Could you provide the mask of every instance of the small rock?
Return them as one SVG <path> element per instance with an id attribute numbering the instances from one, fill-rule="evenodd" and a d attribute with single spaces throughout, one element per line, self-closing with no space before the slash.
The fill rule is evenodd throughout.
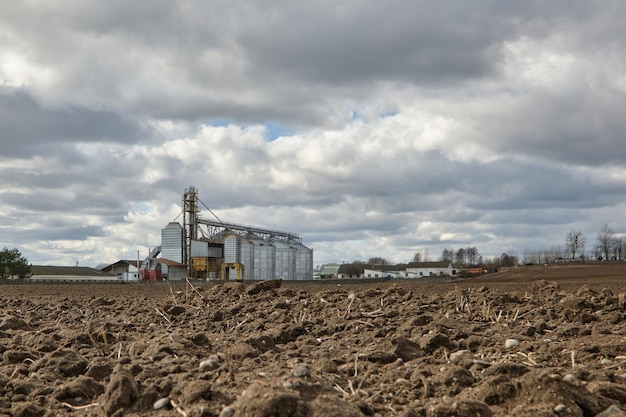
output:
<path id="1" fill-rule="evenodd" d="M 505 342 L 505 346 L 508 350 L 509 349 L 513 348 L 519 345 L 519 341 L 515 339 L 507 339 Z"/>
<path id="2" fill-rule="evenodd" d="M 575 383 L 577 379 L 576 378 L 573 374 L 567 374 L 561 379 L 565 382 L 570 383 Z"/>
<path id="3" fill-rule="evenodd" d="M 463 357 L 470 356 L 472 355 L 470 351 L 468 350 L 460 350 L 449 354 L 450 360 L 452 362 L 456 362 L 460 361 Z"/>
<path id="4" fill-rule="evenodd" d="M 294 370 L 293 375 L 296 377 L 310 377 L 311 375 L 310 371 L 309 370 L 306 366 L 301 365 Z"/>
<path id="5" fill-rule="evenodd" d="M 554 411 L 557 413 L 560 413 L 566 410 L 566 406 L 564 404 L 560 404 L 554 407 Z"/>
<path id="6" fill-rule="evenodd" d="M 231 417 L 233 416 L 235 412 L 235 408 L 232 406 L 225 406 L 221 411 L 219 415 L 219 417 Z"/>
<path id="7" fill-rule="evenodd" d="M 157 410 L 161 409 L 169 405 L 170 401 L 169 398 L 162 398 L 154 402 L 153 407 L 156 411 Z"/>
<path id="8" fill-rule="evenodd" d="M 199 367 L 200 371 L 212 370 L 217 368 L 220 365 L 218 363 L 210 359 L 208 359 L 200 362 Z"/>

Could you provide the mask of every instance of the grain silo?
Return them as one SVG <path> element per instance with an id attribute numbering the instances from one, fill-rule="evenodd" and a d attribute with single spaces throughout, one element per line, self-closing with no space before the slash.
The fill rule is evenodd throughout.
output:
<path id="1" fill-rule="evenodd" d="M 295 279 L 295 264 L 296 260 L 295 253 L 295 248 L 287 241 L 273 239 L 272 243 L 275 247 L 275 274 L 276 278 L 286 280 L 291 280 Z"/>
<path id="2" fill-rule="evenodd" d="M 223 257 L 220 269 L 222 279 L 238 279 L 255 280 L 278 279 L 291 280 L 312 278 L 313 263 L 312 261 L 313 251 L 302 244 L 300 237 L 296 234 L 274 230 L 223 222 L 215 216 L 216 220 L 206 220 L 201 217 L 198 203 L 202 203 L 197 195 L 197 190 L 193 187 L 186 189 L 183 197 L 184 225 L 183 229 L 185 242 L 183 247 L 188 249 L 183 251 L 183 263 L 187 264 L 189 269 L 188 276 L 197 276 L 194 266 L 195 261 L 190 263 L 188 257 L 193 240 L 202 238 L 212 244 L 223 245 Z"/>
<path id="3" fill-rule="evenodd" d="M 300 241 L 291 241 L 291 246 L 295 251 L 295 269 L 294 280 L 307 280 L 312 279 L 313 261 L 313 250 L 303 245 Z"/>
<path id="4" fill-rule="evenodd" d="M 184 241 L 183 236 L 183 230 L 180 224 L 176 222 L 170 222 L 165 228 L 161 230 L 161 257 L 180 263 L 183 261 L 183 245 Z"/>

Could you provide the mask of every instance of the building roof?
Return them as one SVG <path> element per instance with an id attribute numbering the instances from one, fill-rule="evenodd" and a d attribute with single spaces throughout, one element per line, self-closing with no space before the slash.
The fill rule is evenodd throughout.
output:
<path id="1" fill-rule="evenodd" d="M 349 275 L 359 275 L 363 274 L 365 269 L 375 269 L 376 265 L 370 264 L 351 263 L 349 264 L 343 264 L 339 266 L 338 274 Z"/>
<path id="2" fill-rule="evenodd" d="M 31 274 L 34 276 L 38 275 L 59 276 L 104 276 L 102 277 L 112 276 L 112 274 L 89 267 L 73 266 L 58 266 L 36 265 L 31 266 Z"/>
<path id="3" fill-rule="evenodd" d="M 448 268 L 448 266 L 452 263 L 448 261 L 436 261 L 434 262 L 411 262 L 405 266 L 407 267 L 405 268 Z"/>
<path id="4" fill-rule="evenodd" d="M 96 268 L 97 269 L 104 271 L 111 271 L 114 267 L 124 265 L 130 265 L 134 267 L 137 267 L 138 260 L 134 259 L 136 260 L 120 260 L 112 264 L 106 265 Z M 141 263 L 138 264 L 141 265 Z"/>
<path id="5" fill-rule="evenodd" d="M 175 267 L 185 267 L 187 266 L 183 264 L 176 261 L 171 260 L 166 258 L 157 258 L 156 261 L 160 263 L 164 264 L 170 267 L 174 266 Z"/>

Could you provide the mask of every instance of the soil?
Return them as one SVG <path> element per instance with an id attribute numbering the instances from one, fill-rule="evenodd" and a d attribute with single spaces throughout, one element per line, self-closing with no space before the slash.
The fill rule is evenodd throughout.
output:
<path id="1" fill-rule="evenodd" d="M 0 416 L 218 416 L 222 417 L 421 416 L 626 416 L 626 337 L 626 265 L 567 265 L 557 267 L 531 266 L 454 282 L 401 281 L 354 283 L 313 282 L 298 284 L 269 281 L 249 283 L 119 284 L 42 284 L 0 285 Z"/>

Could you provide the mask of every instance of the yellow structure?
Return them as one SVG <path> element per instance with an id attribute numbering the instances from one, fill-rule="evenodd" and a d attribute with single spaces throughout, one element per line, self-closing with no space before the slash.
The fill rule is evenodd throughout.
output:
<path id="1" fill-rule="evenodd" d="M 243 280 L 244 272 L 244 264 L 236 262 L 234 263 L 222 263 L 220 273 L 220 280 L 227 280 L 231 274 L 226 271 L 227 268 L 231 269 L 232 268 L 236 270 L 236 280 Z"/>

